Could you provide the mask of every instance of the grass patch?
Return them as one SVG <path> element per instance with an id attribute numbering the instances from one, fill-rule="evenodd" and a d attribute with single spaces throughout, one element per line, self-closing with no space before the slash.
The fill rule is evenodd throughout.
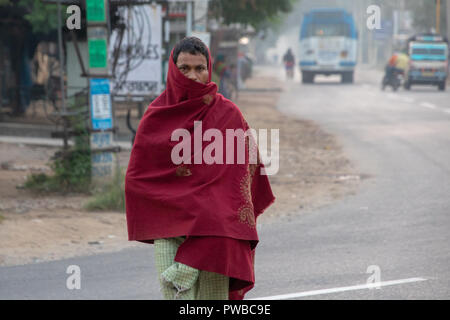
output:
<path id="1" fill-rule="evenodd" d="M 94 192 L 94 194 L 84 207 L 85 210 L 92 211 L 112 211 L 125 212 L 125 169 L 122 168 L 115 176 L 113 181 L 102 188 Z"/>
<path id="2" fill-rule="evenodd" d="M 66 193 L 71 192 L 88 193 L 90 188 L 91 163 L 90 152 L 85 150 L 80 150 L 74 149 L 67 152 L 60 152 L 56 153 L 49 165 L 52 168 L 53 174 L 49 175 L 42 173 L 29 175 L 24 184 L 24 188 L 25 188 L 38 193 Z"/>

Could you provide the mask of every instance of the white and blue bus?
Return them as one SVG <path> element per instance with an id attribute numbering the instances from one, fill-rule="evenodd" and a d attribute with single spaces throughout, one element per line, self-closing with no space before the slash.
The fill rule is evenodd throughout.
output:
<path id="1" fill-rule="evenodd" d="M 345 10 L 337 8 L 335 9 L 324 8 L 322 9 L 314 9 L 305 14 L 301 27 L 300 34 L 300 59 L 299 64 L 302 75 L 302 83 L 313 83 L 316 74 L 329 75 L 336 74 L 341 75 L 342 82 L 347 83 L 352 83 L 357 59 L 357 31 L 352 15 Z"/>

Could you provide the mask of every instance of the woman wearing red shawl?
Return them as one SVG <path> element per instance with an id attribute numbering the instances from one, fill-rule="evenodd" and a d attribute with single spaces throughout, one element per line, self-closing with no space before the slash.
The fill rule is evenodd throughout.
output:
<path id="1" fill-rule="evenodd" d="M 215 134 L 213 143 L 206 143 L 213 137 L 200 137 L 200 143 L 196 136 L 199 130 L 211 130 L 225 137 L 229 130 L 236 132 L 245 132 L 250 129 L 241 112 L 235 104 L 217 92 L 217 85 L 211 81 L 212 67 L 211 55 L 205 44 L 195 37 L 188 37 L 177 43 L 171 54 L 165 91 L 151 103 L 140 122 L 132 150 L 125 181 L 126 211 L 129 240 L 155 244 L 155 258 L 161 284 L 165 298 L 173 298 L 165 293 L 173 292 L 175 298 L 190 299 L 243 299 L 246 292 L 253 288 L 255 282 L 254 269 L 255 249 L 259 240 L 256 228 L 256 218 L 275 200 L 263 164 L 259 160 L 259 153 L 255 144 L 258 161 L 250 162 L 249 141 L 252 137 L 245 137 L 244 144 L 234 144 L 234 135 L 231 149 L 227 139 L 227 145 L 222 151 L 217 145 L 222 139 Z M 185 145 L 181 163 L 173 157 L 174 150 L 181 145 L 173 133 L 180 130 L 195 137 Z M 245 151 L 244 159 L 236 160 L 240 145 Z M 201 161 L 209 150 L 215 161 Z M 230 164 L 227 152 L 233 157 Z M 212 144 L 216 147 L 211 151 Z"/>

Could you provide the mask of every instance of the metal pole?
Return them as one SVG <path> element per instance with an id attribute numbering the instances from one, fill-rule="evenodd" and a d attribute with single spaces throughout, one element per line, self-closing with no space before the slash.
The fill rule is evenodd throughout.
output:
<path id="1" fill-rule="evenodd" d="M 447 0 L 446 3 L 446 13 L 447 31 L 447 39 L 450 40 L 450 0 Z M 449 82 L 450 81 L 450 77 L 447 77 L 447 81 Z M 450 71 L 450 66 L 446 66 L 448 67 L 448 71 Z"/>
<path id="2" fill-rule="evenodd" d="M 358 40 L 357 38 L 358 48 L 359 62 L 362 64 L 364 62 L 363 55 L 363 46 L 364 32 L 363 34 L 364 26 L 364 22 L 362 21 L 365 21 L 363 11 L 363 6 L 361 1 L 357 1 L 357 12 L 355 12 L 355 16 L 358 20 L 357 21 L 359 22 L 358 29 Z"/>
<path id="3" fill-rule="evenodd" d="M 3 45 L 0 40 L 1 45 L 0 48 L 0 108 L 2 108 L 3 98 L 2 92 L 3 90 L 3 74 L 4 70 L 3 63 L 4 65 L 3 50 Z"/>
<path id="4" fill-rule="evenodd" d="M 61 99 L 61 105 L 64 121 L 63 120 L 64 126 L 64 149 L 67 149 L 68 145 L 67 128 L 67 119 L 65 113 L 66 113 L 65 98 L 64 75 L 63 69 L 64 65 L 63 49 L 62 42 L 62 35 L 61 8 L 61 4 L 59 0 L 57 5 L 58 17 L 58 43 L 60 67 L 60 77 Z"/>
<path id="5" fill-rule="evenodd" d="M 162 61 L 163 68 L 162 77 L 162 81 L 165 86 L 166 82 L 166 69 L 168 69 L 168 65 L 171 52 L 170 45 L 170 19 L 169 15 L 170 13 L 170 9 L 169 2 L 167 2 L 165 6 L 166 10 L 165 23 L 164 21 L 165 37 L 165 41 L 166 41 L 164 45 L 165 49 L 165 56 L 164 61 Z"/>
<path id="6" fill-rule="evenodd" d="M 450 0 L 447 0 L 446 3 L 446 13 L 447 29 L 447 39 L 449 39 L 450 41 Z"/>
<path id="7" fill-rule="evenodd" d="M 192 3 L 190 0 L 188 3 L 187 1 L 186 14 L 186 35 L 187 37 L 191 36 L 192 32 Z"/>
<path id="8" fill-rule="evenodd" d="M 66 111 L 65 106 L 64 82 L 63 73 L 64 60 L 63 53 L 62 36 L 62 32 L 61 27 L 62 29 L 61 14 L 61 4 L 59 0 L 58 3 L 58 44 L 59 50 L 60 70 L 60 81 L 61 89 L 62 105 L 62 109 L 64 113 Z"/>
<path id="9" fill-rule="evenodd" d="M 440 34 L 440 0 L 436 0 L 436 33 L 439 34 Z"/>

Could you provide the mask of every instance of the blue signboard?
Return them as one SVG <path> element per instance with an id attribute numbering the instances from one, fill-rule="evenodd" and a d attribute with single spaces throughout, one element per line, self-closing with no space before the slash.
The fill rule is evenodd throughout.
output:
<path id="1" fill-rule="evenodd" d="M 94 130 L 100 130 L 111 129 L 113 125 L 112 116 L 112 112 L 110 90 L 110 83 L 108 79 L 93 78 L 95 79 L 90 79 L 90 94 L 91 116 L 92 126 Z"/>

